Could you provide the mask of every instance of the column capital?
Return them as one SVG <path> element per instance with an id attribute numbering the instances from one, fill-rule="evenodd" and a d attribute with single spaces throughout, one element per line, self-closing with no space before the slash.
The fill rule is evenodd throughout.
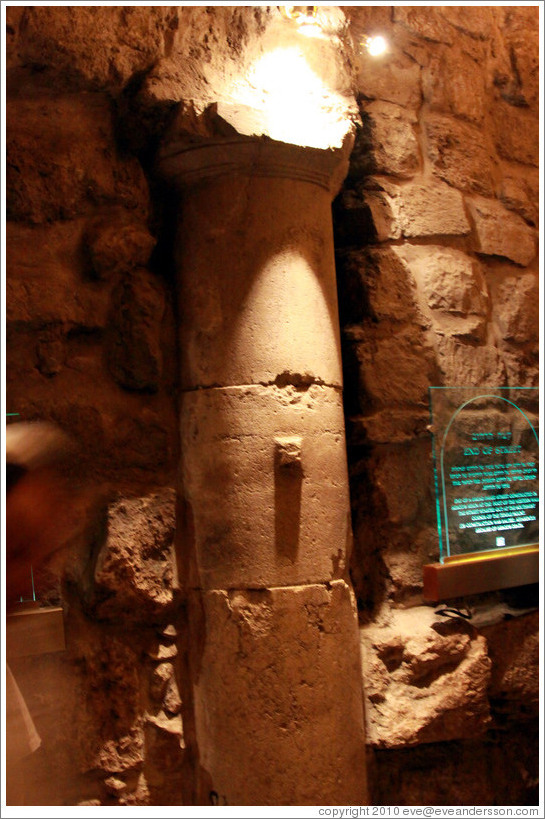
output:
<path id="1" fill-rule="evenodd" d="M 254 112 L 245 110 L 240 133 L 229 125 L 229 134 L 198 136 L 189 133 L 175 134 L 165 141 L 158 154 L 157 168 L 161 177 L 181 190 L 210 181 L 221 176 L 243 176 L 281 178 L 302 181 L 317 185 L 329 192 L 332 197 L 337 194 L 348 171 L 349 157 L 355 139 L 351 130 L 347 133 L 341 146 L 328 149 L 322 149 L 277 141 L 263 134 L 255 135 L 251 133 Z M 216 106 L 217 119 L 223 120 L 223 110 Z"/>

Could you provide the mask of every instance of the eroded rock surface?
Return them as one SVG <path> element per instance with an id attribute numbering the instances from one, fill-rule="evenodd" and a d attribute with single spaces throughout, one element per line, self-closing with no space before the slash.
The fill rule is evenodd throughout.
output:
<path id="1" fill-rule="evenodd" d="M 454 622 L 437 616 L 431 608 L 416 607 L 403 611 L 392 611 L 387 624 L 366 626 L 360 630 L 369 728 L 368 742 L 376 748 L 393 748 L 425 743 L 474 737 L 484 732 L 490 721 L 487 691 L 490 680 L 491 664 L 485 639 L 459 621 Z"/>

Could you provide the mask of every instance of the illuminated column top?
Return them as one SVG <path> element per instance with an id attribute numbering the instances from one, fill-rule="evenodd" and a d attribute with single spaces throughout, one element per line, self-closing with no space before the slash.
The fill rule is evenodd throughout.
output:
<path id="1" fill-rule="evenodd" d="M 321 150 L 282 143 L 266 138 L 232 134 L 227 137 L 204 140 L 190 144 L 185 139 L 172 139 L 162 151 L 159 171 L 181 191 L 179 231 L 176 252 L 178 270 L 185 271 L 179 282 L 181 377 L 183 389 L 276 383 L 290 373 L 305 381 L 341 388 L 342 376 L 330 203 L 346 172 L 352 139 L 348 136 L 342 149 Z"/>
<path id="2" fill-rule="evenodd" d="M 261 127 L 255 111 L 238 106 L 217 104 L 213 106 L 213 118 L 216 125 L 225 123 L 231 133 L 227 136 L 193 137 L 187 134 L 171 134 L 159 155 L 159 169 L 162 176 L 182 189 L 222 176 L 235 174 L 256 177 L 277 177 L 304 181 L 320 186 L 328 192 L 332 198 L 337 194 L 348 171 L 349 156 L 355 140 L 352 131 L 347 132 L 340 147 L 324 149 L 278 141 L 260 133 Z"/>

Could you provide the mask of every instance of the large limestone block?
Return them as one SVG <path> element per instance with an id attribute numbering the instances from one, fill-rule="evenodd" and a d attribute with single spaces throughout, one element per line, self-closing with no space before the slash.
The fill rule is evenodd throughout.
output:
<path id="1" fill-rule="evenodd" d="M 368 742 L 376 747 L 388 748 L 473 737 L 485 730 L 489 720 L 488 689 L 491 663 L 487 653 L 486 640 L 463 622 L 445 620 L 428 607 L 419 607 L 391 611 L 389 622 L 363 627 L 360 631 L 366 689 Z"/>
<path id="2" fill-rule="evenodd" d="M 457 249 L 428 245 L 424 247 L 407 245 L 395 250 L 406 263 L 425 294 L 427 305 L 430 309 L 462 316 L 470 314 L 483 315 L 487 310 L 488 295 L 481 267 L 477 259 Z"/>
<path id="3" fill-rule="evenodd" d="M 464 235 L 469 233 L 470 227 L 464 211 L 462 196 L 447 185 L 435 184 L 416 184 L 408 186 L 401 191 L 399 197 L 399 217 L 400 225 L 403 235 L 409 238 L 414 237 L 436 235 Z"/>
<path id="4" fill-rule="evenodd" d="M 358 87 L 367 99 L 377 99 L 402 106 L 409 109 L 416 110 L 421 102 L 421 90 L 420 67 L 412 60 L 403 53 L 387 54 L 381 59 L 371 56 L 366 49 L 362 49 L 357 56 L 358 80 Z M 362 35 L 367 35 L 363 30 Z"/>
<path id="5" fill-rule="evenodd" d="M 338 256 L 338 275 L 340 284 L 341 312 L 345 324 L 358 324 L 370 316 L 377 322 L 388 320 L 422 325 L 427 320 L 418 312 L 417 301 L 417 294 L 412 274 L 397 253 L 398 247 L 378 247 L 374 246 L 350 251 Z"/>
<path id="6" fill-rule="evenodd" d="M 493 116 L 494 134 L 496 146 L 499 155 L 508 160 L 532 166 L 539 168 L 539 118 L 537 110 L 530 110 L 526 108 L 514 107 L 506 103 L 498 102 L 492 112 Z"/>
<path id="7" fill-rule="evenodd" d="M 369 141 L 369 146 L 373 160 L 373 172 L 388 174 L 401 177 L 412 177 L 418 169 L 420 158 L 418 143 L 414 127 L 416 123 L 416 116 L 400 106 L 377 100 L 365 105 L 363 115 L 365 142 Z"/>
<path id="8" fill-rule="evenodd" d="M 424 312 L 432 312 L 435 331 L 441 334 L 481 341 L 484 340 L 489 298 L 484 275 L 478 259 L 460 250 L 431 245 L 420 246 L 407 244 L 393 250 L 407 266 L 417 284 Z"/>
<path id="9" fill-rule="evenodd" d="M 482 345 L 476 346 L 471 343 L 465 343 L 453 336 L 437 336 L 438 365 L 442 373 L 446 385 L 484 386 L 482 385 L 496 386 L 505 382 L 505 367 L 499 352 L 497 348 L 489 345 Z"/>
<path id="10" fill-rule="evenodd" d="M 367 324 L 361 329 L 355 327 L 349 335 L 355 340 L 354 348 L 359 366 L 359 388 L 361 405 L 365 405 L 370 398 L 376 407 L 412 405 L 427 405 L 428 384 L 435 382 L 437 376 L 434 352 L 426 335 L 422 328 L 405 325 L 390 324 L 382 328 Z"/>
<path id="11" fill-rule="evenodd" d="M 507 165 L 504 170 L 500 197 L 502 202 L 508 209 L 520 214 L 527 223 L 535 227 L 538 225 L 539 209 L 539 189 L 538 176 L 533 169 L 526 168 L 514 165 Z"/>
<path id="12" fill-rule="evenodd" d="M 349 506 L 342 398 L 338 390 L 302 383 L 298 386 L 250 387 L 188 392 L 183 396 L 181 408 L 182 491 L 185 503 L 182 544 L 185 557 L 183 575 L 186 585 L 208 589 L 221 588 L 257 588 L 273 584 L 292 584 L 325 581 L 344 575 L 347 557 L 346 546 L 349 535 Z"/>
<path id="13" fill-rule="evenodd" d="M 433 165 L 433 174 L 452 186 L 464 191 L 473 192 L 488 196 L 494 196 L 498 182 L 498 159 L 482 129 L 452 117 L 429 113 L 425 121 L 428 155 Z"/>
<path id="14" fill-rule="evenodd" d="M 481 64 L 469 56 L 461 47 L 454 47 L 432 55 L 429 65 L 423 72 L 423 88 L 425 101 L 429 103 L 431 110 L 449 113 L 476 124 L 481 124 L 486 111 L 485 80 Z"/>
<path id="15" fill-rule="evenodd" d="M 366 794 L 361 676 L 355 608 L 350 590 L 342 580 L 326 585 L 264 589 L 260 591 L 236 590 L 192 594 L 189 600 L 190 644 L 197 738 L 201 770 L 201 802 L 234 805 L 365 805 Z"/>
<path id="16" fill-rule="evenodd" d="M 465 213 L 462 194 L 446 184 L 434 182 L 416 182 L 399 185 L 385 179 L 375 178 L 367 182 L 369 189 L 363 196 L 370 209 L 378 240 L 395 239 L 403 236 L 408 238 L 444 235 L 467 235 L 470 231 L 470 225 Z"/>
<path id="17" fill-rule="evenodd" d="M 180 270 L 180 339 L 182 387 L 186 389 L 204 386 L 271 383 L 285 371 L 311 376 L 328 384 L 341 385 L 340 349 L 329 192 L 317 185 L 295 179 L 225 175 L 193 189 L 184 200 L 178 245 L 178 262 Z"/>
<path id="18" fill-rule="evenodd" d="M 526 273 L 521 276 L 509 276 L 503 279 L 498 287 L 495 305 L 496 317 L 503 339 L 520 344 L 525 344 L 533 341 L 537 342 L 539 335 L 539 283 L 538 276 L 532 273 Z"/>
<path id="19" fill-rule="evenodd" d="M 534 230 L 526 224 L 520 216 L 507 210 L 504 206 L 495 200 L 480 198 L 469 199 L 468 204 L 474 224 L 476 236 L 475 247 L 476 251 L 483 254 L 505 257 L 520 265 L 526 266 L 533 260 L 536 254 L 536 235 Z"/>

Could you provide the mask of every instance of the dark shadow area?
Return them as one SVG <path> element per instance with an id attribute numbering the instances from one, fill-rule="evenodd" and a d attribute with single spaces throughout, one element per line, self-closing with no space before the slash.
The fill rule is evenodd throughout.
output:
<path id="1" fill-rule="evenodd" d="M 300 460 L 296 460 L 296 454 L 293 460 L 288 460 L 284 449 L 277 446 L 275 454 L 274 474 L 275 478 L 275 546 L 277 558 L 286 558 L 292 561 L 296 561 L 299 545 L 303 472 Z"/>

